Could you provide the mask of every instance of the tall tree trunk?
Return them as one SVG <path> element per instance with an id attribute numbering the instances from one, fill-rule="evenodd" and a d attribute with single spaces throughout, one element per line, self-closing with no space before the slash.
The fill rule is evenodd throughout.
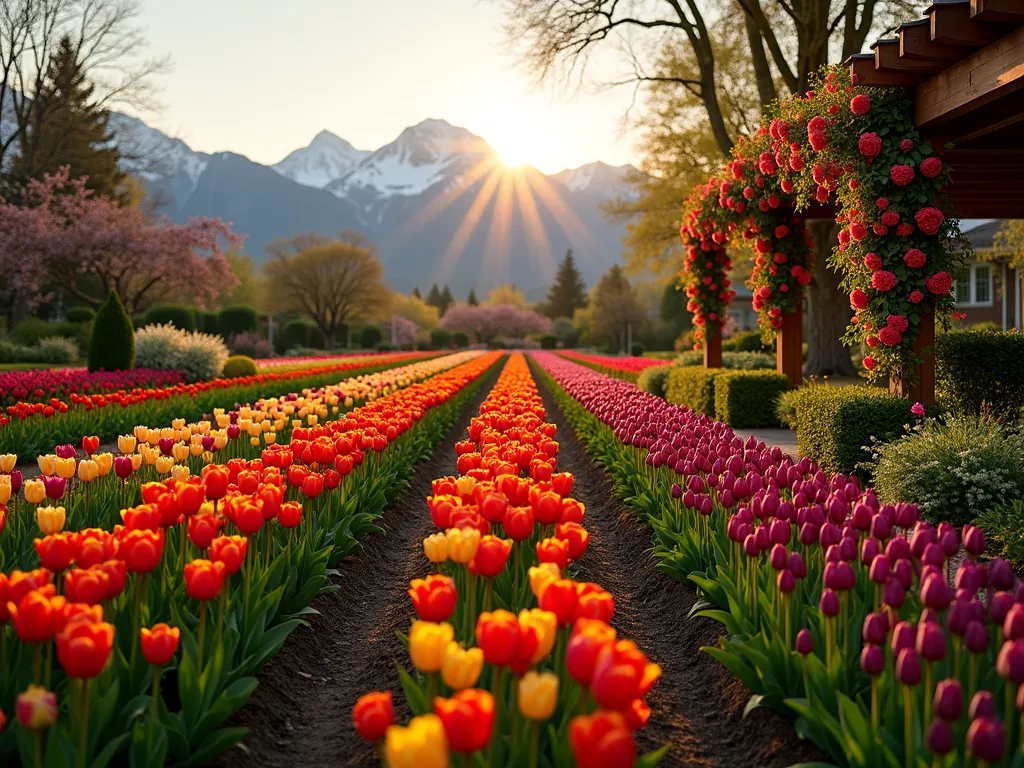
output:
<path id="1" fill-rule="evenodd" d="M 851 360 L 849 350 L 841 340 L 852 313 L 840 287 L 840 277 L 826 264 L 838 235 L 838 226 L 830 220 L 812 220 L 806 224 L 815 243 L 815 280 L 807 287 L 808 307 L 808 349 L 804 367 L 805 375 L 833 375 L 852 376 L 857 374 Z"/>
<path id="2" fill-rule="evenodd" d="M 756 22 L 749 13 L 745 13 L 745 25 L 759 97 L 762 106 L 772 102 L 777 96 L 775 85 L 772 74 L 764 49 L 763 41 Z"/>

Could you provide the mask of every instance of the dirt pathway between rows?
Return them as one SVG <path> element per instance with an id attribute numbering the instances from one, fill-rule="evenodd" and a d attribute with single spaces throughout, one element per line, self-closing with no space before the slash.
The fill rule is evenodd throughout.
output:
<path id="1" fill-rule="evenodd" d="M 249 753 L 236 749 L 220 757 L 213 765 L 236 768 L 281 766 L 311 768 L 334 766 L 378 766 L 374 748 L 358 738 L 351 721 L 351 709 L 359 696 L 373 690 L 395 689 L 396 716 L 401 723 L 409 719 L 395 668 L 396 660 L 409 667 L 407 653 L 395 631 L 407 632 L 414 612 L 406 593 L 410 579 L 426 575 L 429 566 L 422 553 L 422 539 L 434 531 L 425 501 L 434 478 L 455 473 L 455 442 L 465 438 L 469 423 L 490 391 L 504 363 L 499 363 L 486 375 L 480 387 L 428 461 L 418 465 L 408 489 L 385 510 L 379 524 L 386 533 L 366 539 L 362 554 L 339 565 L 338 592 L 317 597 L 312 604 L 321 614 L 310 618 L 310 627 L 297 630 L 259 675 L 259 686 L 246 705 L 228 723 L 233 726 L 247 726 L 250 730 L 243 742 Z"/>
<path id="2" fill-rule="evenodd" d="M 662 766 L 737 768 L 781 768 L 803 761 L 824 759 L 822 754 L 813 744 L 798 739 L 791 720 L 771 711 L 756 709 L 743 721 L 742 712 L 750 693 L 738 679 L 699 648 L 717 643 L 722 625 L 707 619 L 686 619 L 696 599 L 695 590 L 655 570 L 656 560 L 651 554 L 653 531 L 616 497 L 607 475 L 590 457 L 544 385 L 538 381 L 549 421 L 558 425 L 559 469 L 575 474 L 573 494 L 587 506 L 583 524 L 591 534 L 589 547 L 579 562 L 578 579 L 598 582 L 615 597 L 616 611 L 613 623 L 622 638 L 634 640 L 650 659 L 662 665 L 663 675 L 647 698 L 653 712 L 647 728 L 637 734 L 638 744 L 644 752 L 672 743 Z"/>

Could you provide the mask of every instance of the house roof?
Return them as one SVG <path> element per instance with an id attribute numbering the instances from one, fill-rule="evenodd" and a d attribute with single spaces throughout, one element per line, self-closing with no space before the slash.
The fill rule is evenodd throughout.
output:
<path id="1" fill-rule="evenodd" d="M 963 233 L 974 249 L 975 250 L 987 250 L 993 247 L 994 238 L 1004 220 L 997 219 L 982 223 L 970 229 L 966 229 Z"/>

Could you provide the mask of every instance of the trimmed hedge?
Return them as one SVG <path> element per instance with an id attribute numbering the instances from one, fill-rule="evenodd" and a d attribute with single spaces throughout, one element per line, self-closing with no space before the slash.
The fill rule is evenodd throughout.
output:
<path id="1" fill-rule="evenodd" d="M 65 321 L 69 323 L 87 323 L 95 319 L 96 313 L 91 307 L 84 306 L 69 307 L 65 313 Z"/>
<path id="2" fill-rule="evenodd" d="M 192 332 L 196 330 L 195 314 L 192 308 L 182 305 L 166 304 L 168 305 L 157 305 L 150 308 L 145 312 L 144 319 L 145 325 L 152 325 L 169 323 L 181 330 Z"/>
<path id="3" fill-rule="evenodd" d="M 287 347 L 309 347 L 319 349 L 324 347 L 323 335 L 314 322 L 301 318 L 286 322 L 283 332 Z"/>
<path id="4" fill-rule="evenodd" d="M 220 333 L 218 321 L 218 313 L 201 309 L 197 309 L 194 313 L 197 330 L 204 333 L 215 335 Z"/>
<path id="5" fill-rule="evenodd" d="M 223 307 L 217 315 L 217 325 L 219 332 L 225 336 L 230 336 L 258 329 L 258 316 L 254 308 L 247 305 L 240 304 Z"/>
<path id="6" fill-rule="evenodd" d="M 435 329 L 430 332 L 430 342 L 431 346 L 438 349 L 447 348 L 451 345 L 452 337 L 450 333 L 443 329 Z"/>
<path id="7" fill-rule="evenodd" d="M 469 337 L 463 332 L 459 331 L 454 333 L 452 336 L 452 340 L 456 348 L 464 348 L 469 346 Z"/>
<path id="8" fill-rule="evenodd" d="M 630 354 L 634 357 L 642 357 L 645 351 L 644 345 L 639 342 L 634 342 L 630 349 Z"/>
<path id="9" fill-rule="evenodd" d="M 942 394 L 943 403 L 952 413 L 976 416 L 985 413 L 1000 421 L 1017 421 L 1024 406 L 1024 334 L 1013 332 L 996 332 L 985 330 L 950 331 L 937 336 L 935 344 L 936 372 L 936 383 Z"/>
<path id="10" fill-rule="evenodd" d="M 723 368 L 707 369 L 700 366 L 680 366 L 671 368 L 665 388 L 665 399 L 672 404 L 685 406 L 698 413 L 713 416 L 715 409 L 715 379 L 727 373 Z"/>
<path id="11" fill-rule="evenodd" d="M 546 334 L 540 338 L 540 347 L 544 350 L 552 350 L 557 348 L 557 339 L 554 335 Z"/>
<path id="12" fill-rule="evenodd" d="M 798 447 L 800 455 L 816 461 L 826 473 L 853 473 L 861 463 L 870 460 L 872 437 L 887 443 L 898 438 L 904 433 L 905 426 L 916 421 L 910 410 L 912 404 L 907 399 L 898 397 L 881 388 L 853 385 L 842 387 L 823 385 L 811 385 L 800 388 L 793 396 Z"/>
<path id="13" fill-rule="evenodd" d="M 15 344 L 26 346 L 34 346 L 43 338 L 54 335 L 54 326 L 43 319 L 33 316 L 28 316 L 19 322 L 10 333 L 10 340 Z"/>
<path id="14" fill-rule="evenodd" d="M 666 398 L 666 386 L 669 375 L 674 367 L 667 365 L 654 365 L 645 369 L 638 374 L 636 384 L 639 389 L 663 398 Z"/>
<path id="15" fill-rule="evenodd" d="M 364 349 L 372 349 L 376 347 L 381 343 L 383 336 L 381 329 L 375 326 L 367 326 L 360 332 L 360 346 Z"/>
<path id="16" fill-rule="evenodd" d="M 779 423 L 776 414 L 776 403 L 778 396 L 789 390 L 791 385 L 787 377 L 776 372 L 756 370 L 758 371 L 734 371 L 714 378 L 714 416 L 716 420 L 725 422 L 734 428 L 778 427 Z"/>
<path id="17" fill-rule="evenodd" d="M 111 290 L 107 299 L 100 308 L 93 323 L 93 328 L 88 351 L 88 369 L 93 372 L 102 369 L 109 371 L 133 369 L 135 353 L 134 332 L 131 321 L 117 293 Z"/>
<path id="18" fill-rule="evenodd" d="M 235 378 L 245 376 L 253 376 L 258 374 L 259 370 L 257 365 L 253 359 L 247 356 L 241 355 L 235 355 L 227 359 L 224 364 L 222 374 L 223 378 Z"/>

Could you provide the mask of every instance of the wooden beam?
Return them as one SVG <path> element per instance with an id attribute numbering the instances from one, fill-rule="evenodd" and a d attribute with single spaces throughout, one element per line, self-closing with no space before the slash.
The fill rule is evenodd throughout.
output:
<path id="1" fill-rule="evenodd" d="M 969 0 L 959 2 L 935 3 L 928 10 L 930 21 L 930 35 L 932 41 L 940 44 L 974 48 L 985 46 L 995 41 L 1005 34 L 1006 30 L 1005 26 L 975 21 L 971 19 L 971 6 Z"/>
<path id="2" fill-rule="evenodd" d="M 1006 22 L 1024 24 L 1024 6 L 1017 0 L 970 0 L 971 10 L 971 17 L 978 20 L 989 22 Z"/>
<path id="3" fill-rule="evenodd" d="M 704 357 L 704 368 L 722 368 L 722 342 L 721 329 L 713 322 L 705 326 L 705 337 L 703 345 Z"/>
<path id="4" fill-rule="evenodd" d="M 914 124 L 919 128 L 926 129 L 946 122 L 1017 91 L 1024 85 L 1024 27 L 1020 27 L 996 42 L 974 53 L 919 85 L 914 96 Z"/>
<path id="5" fill-rule="evenodd" d="M 795 312 L 781 315 L 782 325 L 778 332 L 776 340 L 776 352 L 777 372 L 787 377 L 793 387 L 799 387 L 803 380 L 803 329 L 802 306 L 798 303 Z"/>
<path id="6" fill-rule="evenodd" d="M 934 312 L 926 311 L 920 317 L 917 334 L 912 345 L 913 351 L 921 358 L 921 363 L 915 366 L 909 376 L 892 377 L 890 381 L 890 392 L 926 406 L 935 405 L 935 360 L 934 355 L 935 333 Z M 908 379 L 913 379 L 912 384 Z"/>
<path id="7" fill-rule="evenodd" d="M 873 46 L 876 71 L 895 74 L 934 74 L 940 71 L 944 66 L 943 62 L 936 60 L 924 60 L 904 59 L 899 56 L 899 39 L 878 40 Z"/>
<path id="8" fill-rule="evenodd" d="M 931 41 L 930 24 L 930 19 L 925 18 L 902 24 L 897 31 L 900 47 L 900 57 L 905 59 L 922 60 L 935 60 L 947 63 L 959 60 L 963 54 L 962 49 L 954 46 L 947 46 Z"/>
<path id="9" fill-rule="evenodd" d="M 901 87 L 917 85 L 927 79 L 927 73 L 913 74 L 900 74 L 880 72 L 875 69 L 875 59 L 874 54 L 855 54 L 846 61 L 851 68 L 851 75 L 853 84 L 866 87 Z"/>

